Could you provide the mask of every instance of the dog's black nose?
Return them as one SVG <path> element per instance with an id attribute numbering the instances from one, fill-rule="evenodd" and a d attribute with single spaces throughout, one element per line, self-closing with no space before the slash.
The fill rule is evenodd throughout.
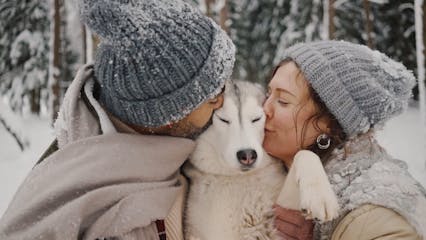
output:
<path id="1" fill-rule="evenodd" d="M 237 152 L 237 158 L 240 163 L 244 166 L 249 167 L 253 165 L 256 161 L 257 157 L 257 154 L 255 150 L 253 149 L 244 149 Z"/>

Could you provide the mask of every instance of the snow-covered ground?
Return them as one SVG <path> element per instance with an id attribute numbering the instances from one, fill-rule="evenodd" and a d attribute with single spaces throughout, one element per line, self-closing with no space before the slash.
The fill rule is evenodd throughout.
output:
<path id="1" fill-rule="evenodd" d="M 53 135 L 47 119 L 41 119 L 34 117 L 23 119 L 15 119 L 14 125 L 22 127 L 22 135 L 25 135 L 31 144 L 30 148 L 22 154 L 14 141 L 0 124 L 0 216 L 1 216 L 12 198 L 17 188 L 31 169 L 34 164 L 53 139 Z M 410 171 L 417 180 L 419 180 L 426 188 L 426 172 L 425 168 L 426 154 L 426 145 L 425 140 L 422 135 L 423 131 L 419 111 L 417 106 L 412 106 L 402 115 L 389 121 L 383 131 L 379 132 L 378 137 L 383 146 L 394 156 L 408 162 Z"/>
<path id="2" fill-rule="evenodd" d="M 14 122 L 14 126 L 24 126 L 25 129 L 19 129 L 24 131 L 21 131 L 20 136 L 25 136 L 30 143 L 29 149 L 22 153 L 15 141 L 2 125 L 0 125 L 0 216 L 2 216 L 9 203 L 18 187 L 28 173 L 41 155 L 53 139 L 53 131 L 47 119 L 42 119 L 32 116 L 24 119 L 20 119 L 19 122 Z"/>
<path id="3" fill-rule="evenodd" d="M 426 140 L 424 135 L 425 131 L 420 115 L 420 111 L 417 103 L 415 106 L 411 106 L 404 114 L 392 119 L 387 123 L 382 131 L 378 132 L 377 136 L 380 143 L 390 154 L 396 158 L 407 161 L 410 173 L 426 188 Z"/>

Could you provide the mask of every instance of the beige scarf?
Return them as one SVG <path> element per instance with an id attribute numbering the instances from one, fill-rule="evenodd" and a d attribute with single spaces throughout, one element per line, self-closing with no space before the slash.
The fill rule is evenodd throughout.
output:
<path id="1" fill-rule="evenodd" d="M 90 66 L 86 66 L 79 73 L 68 90 L 55 128 L 57 135 L 60 149 L 46 159 L 31 172 L 19 189 L 9 207 L 0 221 L 0 240 L 51 239 L 92 239 L 115 237 L 119 239 L 158 239 L 157 231 L 153 221 L 166 218 L 182 188 L 178 172 L 179 168 L 193 150 L 195 143 L 189 139 L 117 133 L 106 115 L 99 115 L 100 125 L 81 99 L 80 92 L 86 81 L 91 79 L 92 71 Z M 89 92 L 91 87 L 88 83 L 84 88 Z M 103 134 L 99 135 L 100 130 Z"/>

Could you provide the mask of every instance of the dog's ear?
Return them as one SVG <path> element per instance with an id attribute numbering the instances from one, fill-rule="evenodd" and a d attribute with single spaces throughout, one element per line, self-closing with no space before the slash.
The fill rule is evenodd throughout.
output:
<path id="1" fill-rule="evenodd" d="M 263 87 L 264 86 L 258 83 L 253 83 L 254 87 L 258 90 L 256 96 L 257 99 L 262 103 L 263 103 L 266 97 L 266 89 Z"/>
<path id="2" fill-rule="evenodd" d="M 254 86 L 260 90 L 263 91 L 265 91 L 265 88 L 259 83 L 254 83 Z"/>
<path id="3" fill-rule="evenodd" d="M 235 82 L 235 80 L 234 79 L 230 79 L 226 81 L 225 84 L 225 88 L 224 93 L 226 96 L 227 92 L 229 92 L 231 89 L 232 91 L 233 85 Z"/>

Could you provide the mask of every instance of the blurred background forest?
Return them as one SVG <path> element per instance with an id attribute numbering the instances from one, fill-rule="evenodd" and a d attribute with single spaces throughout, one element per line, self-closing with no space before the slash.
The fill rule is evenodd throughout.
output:
<path id="1" fill-rule="evenodd" d="M 421 86 L 413 89 L 414 99 L 418 100 L 424 96 L 419 90 L 424 91 L 424 25 L 425 17 L 421 13 L 425 8 L 424 1 L 404 0 L 244 0 L 187 0 L 198 6 L 204 13 L 217 21 L 230 35 L 237 47 L 237 55 L 234 77 L 254 82 L 264 83 L 285 48 L 297 42 L 324 39 L 340 39 L 363 44 L 383 52 L 395 59 L 402 62 L 418 76 Z M 18 0 L 12 1 L 0 0 L 0 91 L 2 98 L 0 107 L 9 109 L 19 116 L 32 115 L 49 117 L 51 123 L 55 119 L 64 94 L 79 66 L 92 60 L 99 40 L 79 22 L 77 1 L 51 0 L 47 1 L 37 0 Z M 0 122 L 24 149 L 26 145 L 5 115 L 0 110 Z"/>

